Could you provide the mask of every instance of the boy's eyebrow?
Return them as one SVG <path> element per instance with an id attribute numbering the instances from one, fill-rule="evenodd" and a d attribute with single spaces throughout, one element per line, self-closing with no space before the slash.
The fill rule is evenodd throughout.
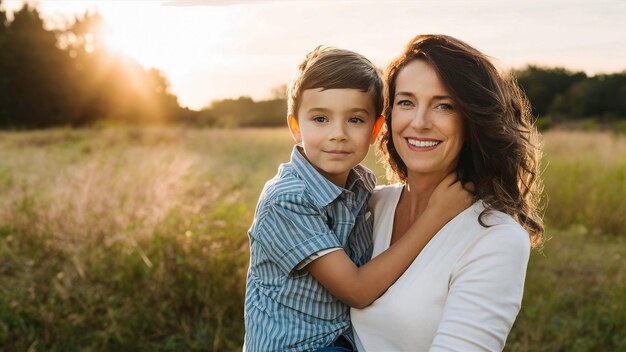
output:
<path id="1" fill-rule="evenodd" d="M 452 97 L 451 97 L 447 95 L 437 95 L 432 97 L 432 100 L 441 100 L 448 99 L 453 100 Z M 405 96 L 413 98 L 415 98 L 415 96 L 414 94 L 409 92 L 405 92 L 401 91 L 396 93 L 396 96 Z"/>
<path id="2" fill-rule="evenodd" d="M 319 108 L 315 107 L 308 110 L 307 113 L 318 112 L 327 113 L 331 112 L 331 109 L 323 108 Z M 370 113 L 367 109 L 363 108 L 352 108 L 345 111 L 352 113 L 360 112 L 369 115 Z"/>
<path id="3" fill-rule="evenodd" d="M 330 112 L 330 109 L 323 108 L 319 108 L 315 107 L 313 108 L 311 108 L 305 112 L 308 113 L 316 113 L 314 112 L 326 113 Z"/>
<path id="4" fill-rule="evenodd" d="M 361 108 L 355 108 L 348 110 L 352 113 L 360 112 L 369 115 L 370 113 L 367 109 Z"/>

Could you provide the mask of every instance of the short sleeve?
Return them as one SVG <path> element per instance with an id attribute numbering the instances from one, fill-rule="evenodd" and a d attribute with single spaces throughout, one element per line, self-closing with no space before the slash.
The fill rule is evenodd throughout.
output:
<path id="1" fill-rule="evenodd" d="M 508 225 L 492 226 L 470 247 L 458 264 L 451 277 L 449 293 L 444 307 L 443 316 L 429 351 L 502 351 L 508 335 L 521 306 L 526 269 L 530 252 L 530 244 L 528 234 L 519 226 Z"/>
<path id="2" fill-rule="evenodd" d="M 265 219 L 261 224 L 261 236 L 257 239 L 270 260 L 279 266 L 285 273 L 289 273 L 296 268 L 299 263 L 313 254 L 329 248 L 342 247 L 333 231 L 328 226 L 327 215 L 305 199 L 300 195 L 286 194 L 271 200 Z"/>
<path id="3" fill-rule="evenodd" d="M 301 270 L 307 266 L 309 264 L 315 260 L 319 259 L 321 257 L 325 256 L 325 255 L 341 249 L 341 248 L 336 247 L 338 248 L 332 248 L 323 250 L 319 252 L 313 254 L 306 258 L 297 265 L 295 269 L 297 270 Z"/>

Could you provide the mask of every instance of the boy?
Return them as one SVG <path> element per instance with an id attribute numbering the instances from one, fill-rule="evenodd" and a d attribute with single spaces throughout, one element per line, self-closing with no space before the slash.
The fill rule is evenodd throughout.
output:
<path id="1" fill-rule="evenodd" d="M 407 233 L 385 252 L 369 262 L 372 246 L 372 218 L 365 205 L 375 184 L 375 177 L 369 170 L 359 164 L 365 157 L 384 121 L 381 115 L 383 104 L 383 83 L 377 70 L 369 60 L 354 52 L 328 47 L 318 47 L 310 53 L 300 67 L 299 74 L 289 88 L 288 127 L 296 143 L 289 163 L 281 165 L 277 175 L 266 184 L 258 202 L 254 221 L 249 231 L 251 257 L 247 280 L 244 318 L 246 330 L 244 349 L 250 351 L 303 351 L 320 350 L 350 351 L 354 349 L 349 317 L 349 306 L 365 307 L 381 295 L 406 269 L 429 240 L 446 222 L 468 206 L 462 201 L 464 195 L 458 182 L 452 186 L 437 187 L 437 204 L 429 204 L 425 212 Z"/>

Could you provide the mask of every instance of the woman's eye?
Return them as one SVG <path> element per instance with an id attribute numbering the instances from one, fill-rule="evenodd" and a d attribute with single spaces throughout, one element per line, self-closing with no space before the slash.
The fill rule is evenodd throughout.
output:
<path id="1" fill-rule="evenodd" d="M 322 116 L 316 116 L 311 119 L 314 121 L 320 123 L 326 122 L 327 121 L 326 117 Z"/>
<path id="2" fill-rule="evenodd" d="M 409 107 L 413 106 L 413 103 L 409 100 L 399 100 L 397 103 L 398 106 L 405 107 Z"/>
<path id="3" fill-rule="evenodd" d="M 440 110 L 449 111 L 453 110 L 455 108 L 450 104 L 444 103 L 436 106 L 436 109 Z"/>
<path id="4" fill-rule="evenodd" d="M 363 123 L 365 122 L 364 119 L 363 119 L 359 117 L 353 117 L 348 120 L 349 123 Z"/>

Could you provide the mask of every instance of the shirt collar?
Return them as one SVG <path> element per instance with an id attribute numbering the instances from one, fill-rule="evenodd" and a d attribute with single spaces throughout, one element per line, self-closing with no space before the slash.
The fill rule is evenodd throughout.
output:
<path id="1" fill-rule="evenodd" d="M 349 187 L 348 189 L 353 189 L 353 188 L 357 182 L 363 186 L 368 193 L 372 193 L 375 187 L 376 183 L 376 178 L 374 174 L 371 170 L 364 166 L 359 164 L 353 168 L 350 174 L 348 183 Z"/>
<path id="2" fill-rule="evenodd" d="M 291 155 L 291 163 L 295 171 L 301 178 L 304 182 L 310 193 L 317 203 L 322 206 L 326 206 L 336 199 L 345 189 L 334 184 L 316 170 L 313 166 L 301 153 L 297 144 L 293 149 Z M 359 185 L 362 185 L 370 194 L 373 190 L 375 185 L 375 177 L 368 169 L 360 165 L 358 165 L 351 170 L 349 175 L 347 184 L 349 185 L 348 189 L 352 190 Z"/>

